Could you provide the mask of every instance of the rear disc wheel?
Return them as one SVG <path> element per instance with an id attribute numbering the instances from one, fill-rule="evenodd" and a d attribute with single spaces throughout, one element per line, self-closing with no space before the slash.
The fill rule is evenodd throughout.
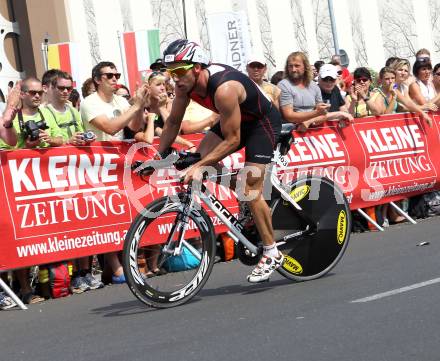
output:
<path id="1" fill-rule="evenodd" d="M 293 205 L 281 198 L 274 199 L 271 206 L 274 234 L 280 250 L 286 256 L 282 267 L 277 270 L 284 276 L 295 281 L 304 281 L 318 278 L 329 272 L 339 261 L 345 252 L 350 237 L 351 223 L 351 215 L 348 203 L 342 191 L 330 179 L 312 176 L 305 178 L 299 179 L 290 185 L 290 195 L 302 209 L 302 211 L 296 210 Z M 297 235 L 307 229 L 308 222 L 301 218 L 301 214 L 305 214 L 316 224 L 316 228 L 311 227 L 310 233 L 306 231 L 303 235 Z"/>

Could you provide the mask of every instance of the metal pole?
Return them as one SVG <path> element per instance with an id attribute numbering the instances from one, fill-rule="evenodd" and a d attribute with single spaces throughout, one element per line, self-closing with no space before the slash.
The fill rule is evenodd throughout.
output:
<path id="1" fill-rule="evenodd" d="M 409 216 L 409 214 L 405 212 L 393 202 L 390 202 L 391 206 L 401 215 L 403 216 L 413 224 L 417 224 L 417 222 Z"/>
<path id="2" fill-rule="evenodd" d="M 43 39 L 43 43 L 41 44 L 42 48 L 41 49 L 43 58 L 43 62 L 44 70 L 47 71 L 48 69 L 48 50 L 49 40 L 49 36 L 46 32 L 45 38 Z"/>
<path id="3" fill-rule="evenodd" d="M 0 278 L 0 286 L 13 300 L 22 310 L 27 310 L 28 308 L 24 304 L 15 294 L 4 281 Z"/>
<path id="4" fill-rule="evenodd" d="M 186 11 L 185 0 L 182 0 L 183 16 L 184 31 L 185 39 L 187 39 L 187 32 L 186 15 Z"/>
<path id="5" fill-rule="evenodd" d="M 336 26 L 334 15 L 333 4 L 333 0 L 328 0 L 329 15 L 330 17 L 332 31 L 334 46 L 335 50 L 335 54 L 338 55 L 340 54 Z"/>

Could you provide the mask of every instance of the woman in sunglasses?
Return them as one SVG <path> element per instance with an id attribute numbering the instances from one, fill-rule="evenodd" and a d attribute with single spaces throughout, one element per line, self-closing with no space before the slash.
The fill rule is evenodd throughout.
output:
<path id="1" fill-rule="evenodd" d="M 359 67 L 353 72 L 354 81 L 349 94 L 346 98 L 346 106 L 353 117 L 358 118 L 374 115 L 381 115 L 381 109 L 376 105 L 375 100 L 377 93 L 371 93 L 370 89 L 372 77 L 370 71 L 364 67 Z"/>

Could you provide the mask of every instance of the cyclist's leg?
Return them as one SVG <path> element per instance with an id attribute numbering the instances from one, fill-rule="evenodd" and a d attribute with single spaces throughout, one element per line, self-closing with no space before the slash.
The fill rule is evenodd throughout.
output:
<path id="1" fill-rule="evenodd" d="M 224 140 L 221 131 L 220 122 L 217 122 L 206 134 L 200 143 L 197 150 L 200 154 L 202 159 L 208 154 Z M 235 191 L 236 183 L 236 176 L 232 177 L 230 182 L 229 188 Z M 219 163 L 213 166 L 217 171 L 220 175 L 222 172 L 222 167 Z M 218 184 L 222 184 L 221 182 L 221 178 L 218 178 L 217 181 Z M 241 149 L 244 145 L 240 145 L 237 149 Z"/>
<path id="2" fill-rule="evenodd" d="M 264 164 L 253 163 L 247 162 L 245 165 L 248 170 L 246 177 L 246 181 L 244 194 L 248 200 L 247 203 L 253 216 L 255 224 L 260 235 L 263 245 L 268 246 L 274 244 L 274 241 L 270 209 L 267 203 L 263 197 L 263 187 L 266 165 Z"/>
<path id="3" fill-rule="evenodd" d="M 263 190 L 266 167 L 270 162 L 272 158 L 274 149 L 278 136 L 282 124 L 268 117 L 255 124 L 246 134 L 245 132 L 246 160 L 246 186 L 245 191 L 254 221 L 263 243 L 263 255 L 259 263 L 247 278 L 249 282 L 260 282 L 268 280 L 273 271 L 281 266 L 283 262 L 283 256 L 278 250 L 274 240 L 270 209 L 263 196 Z"/>
<path id="4" fill-rule="evenodd" d="M 267 281 L 273 272 L 282 265 L 284 259 L 282 254 L 278 250 L 274 240 L 271 216 L 270 209 L 263 196 L 263 191 L 264 177 L 266 165 L 255 163 L 245 163 L 249 170 L 246 179 L 246 183 L 245 194 L 248 200 L 248 204 L 252 214 L 254 222 L 263 243 L 263 254 L 261 259 L 257 265 L 248 276 L 247 280 L 254 283 Z"/>

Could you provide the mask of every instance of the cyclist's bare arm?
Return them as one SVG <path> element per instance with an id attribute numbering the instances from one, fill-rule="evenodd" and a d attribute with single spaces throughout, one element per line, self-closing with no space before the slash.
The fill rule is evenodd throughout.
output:
<path id="1" fill-rule="evenodd" d="M 214 99 L 217 110 L 218 109 L 220 116 L 220 123 L 222 134 L 224 138 L 220 143 L 199 162 L 196 164 L 197 166 L 214 165 L 223 159 L 228 155 L 234 152 L 240 143 L 240 134 L 241 114 L 239 105 L 245 98 L 245 91 L 242 85 L 234 81 L 230 81 L 221 85 L 216 91 Z"/>
<path id="2" fill-rule="evenodd" d="M 182 120 L 185 113 L 186 108 L 189 103 L 189 98 L 186 94 L 180 93 L 176 90 L 176 97 L 173 102 L 171 111 L 165 123 L 160 139 L 159 152 L 163 152 L 171 146 L 175 140 L 180 130 Z"/>

